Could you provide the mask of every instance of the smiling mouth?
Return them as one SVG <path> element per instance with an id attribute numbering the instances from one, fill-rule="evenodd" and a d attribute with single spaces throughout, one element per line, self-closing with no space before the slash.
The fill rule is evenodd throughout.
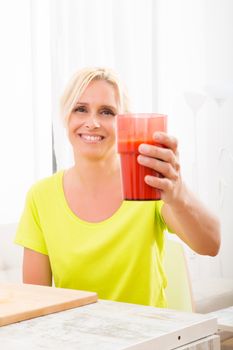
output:
<path id="1" fill-rule="evenodd" d="M 81 134 L 79 134 L 79 137 L 86 142 L 91 143 L 101 142 L 104 138 L 103 136 L 99 135 L 82 134 Z"/>

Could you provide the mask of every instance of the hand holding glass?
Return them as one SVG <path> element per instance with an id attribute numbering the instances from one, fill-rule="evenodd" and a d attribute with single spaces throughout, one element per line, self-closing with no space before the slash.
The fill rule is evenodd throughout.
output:
<path id="1" fill-rule="evenodd" d="M 137 114 L 121 114 L 117 115 L 116 124 L 117 150 L 120 155 L 122 184 L 123 188 L 123 195 L 125 200 L 157 200 L 161 199 L 161 194 L 159 190 L 150 186 L 145 183 L 144 179 L 146 175 L 161 176 L 158 172 L 148 167 L 143 166 L 138 163 L 137 158 L 139 154 L 138 148 L 141 143 L 145 143 L 155 145 L 159 145 L 153 139 L 154 132 L 159 131 L 167 132 L 167 117 L 166 115 L 151 113 L 139 113 Z"/>

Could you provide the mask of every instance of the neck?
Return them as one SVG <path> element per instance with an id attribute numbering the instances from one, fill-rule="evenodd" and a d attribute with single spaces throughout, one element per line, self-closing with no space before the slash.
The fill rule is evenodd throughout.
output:
<path id="1" fill-rule="evenodd" d="M 90 194 L 93 193 L 97 194 L 97 192 L 102 191 L 107 188 L 115 185 L 116 187 L 120 186 L 120 163 L 118 157 L 114 157 L 114 159 L 110 160 L 101 160 L 96 161 L 84 159 L 78 159 L 75 163 L 74 167 L 70 169 L 70 174 L 73 179 L 73 183 L 77 184 L 77 187 L 81 188 L 85 191 L 88 191 Z"/>

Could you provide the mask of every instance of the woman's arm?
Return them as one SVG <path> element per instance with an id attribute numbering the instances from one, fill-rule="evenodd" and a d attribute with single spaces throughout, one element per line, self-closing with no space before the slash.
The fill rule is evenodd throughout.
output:
<path id="1" fill-rule="evenodd" d="M 48 256 L 37 252 L 27 248 L 24 248 L 23 267 L 23 283 L 32 284 L 42 285 L 47 286 L 52 286 L 52 273 L 49 258 Z"/>
<path id="2" fill-rule="evenodd" d="M 162 209 L 162 214 L 168 227 L 195 251 L 201 254 L 214 256 L 218 253 L 220 245 L 220 225 L 218 220 L 195 196 L 186 186 L 181 178 L 178 151 L 178 144 L 175 138 L 165 133 L 162 132 L 154 134 L 154 140 L 165 147 L 141 144 L 138 151 L 142 154 L 138 156 L 138 162 L 155 170 L 162 174 L 162 178 L 151 176 L 146 176 L 145 180 L 147 184 L 161 190 L 161 198 L 165 203 Z"/>
<path id="3" fill-rule="evenodd" d="M 181 197 L 181 202 L 171 205 L 165 203 L 162 208 L 162 215 L 168 227 L 174 232 L 187 244 L 195 251 L 200 254 L 214 256 L 218 253 L 220 245 L 220 225 L 218 219 L 195 197 L 193 193 L 188 190 L 183 183 L 183 194 Z"/>

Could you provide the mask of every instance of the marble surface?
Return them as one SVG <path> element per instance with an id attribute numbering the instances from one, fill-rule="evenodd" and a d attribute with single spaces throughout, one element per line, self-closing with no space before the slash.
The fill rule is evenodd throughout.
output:
<path id="1" fill-rule="evenodd" d="M 209 315 L 195 314 L 130 304 L 99 300 L 98 302 L 93 304 L 20 322 L 6 326 L 0 327 L 1 350 L 12 350 L 18 348 L 23 348 L 24 350 L 51 349 L 61 350 L 68 349 L 70 350 L 77 349 L 87 350 L 92 349 L 110 350 L 130 348 L 141 349 L 143 348 L 134 344 L 148 343 L 148 350 L 156 345 L 158 349 L 171 349 L 177 345 L 182 346 L 214 333 L 217 329 L 217 324 L 216 319 Z"/>

